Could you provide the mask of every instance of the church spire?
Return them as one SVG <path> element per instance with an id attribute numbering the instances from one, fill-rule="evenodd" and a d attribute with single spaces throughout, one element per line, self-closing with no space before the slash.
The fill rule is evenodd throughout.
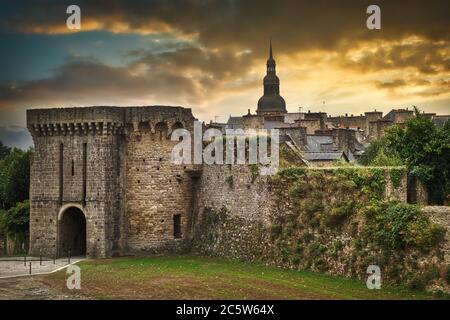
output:
<path id="1" fill-rule="evenodd" d="M 273 60 L 272 47 L 272 40 L 270 37 L 270 48 L 269 59 L 272 60 Z"/>
<path id="2" fill-rule="evenodd" d="M 266 75 L 263 80 L 263 84 L 264 92 L 262 97 L 258 101 L 257 114 L 282 114 L 286 113 L 286 107 L 284 99 L 280 96 L 279 83 L 279 79 L 276 74 L 276 63 L 273 57 L 272 40 L 270 38 L 269 47 L 269 57 L 267 63 Z"/>
<path id="3" fill-rule="evenodd" d="M 269 51 L 269 58 L 267 61 L 267 74 L 272 73 L 274 73 L 275 75 L 276 69 L 275 71 L 276 64 L 274 59 L 273 58 L 272 44 L 272 40 L 270 38 Z"/>

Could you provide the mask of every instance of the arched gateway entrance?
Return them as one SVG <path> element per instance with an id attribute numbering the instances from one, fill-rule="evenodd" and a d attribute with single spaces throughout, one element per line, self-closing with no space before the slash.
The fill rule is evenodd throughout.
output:
<path id="1" fill-rule="evenodd" d="M 76 206 L 71 206 L 62 209 L 58 218 L 58 256 L 62 257 L 67 256 L 70 249 L 70 256 L 85 255 L 86 253 L 86 219 L 82 210 Z"/>

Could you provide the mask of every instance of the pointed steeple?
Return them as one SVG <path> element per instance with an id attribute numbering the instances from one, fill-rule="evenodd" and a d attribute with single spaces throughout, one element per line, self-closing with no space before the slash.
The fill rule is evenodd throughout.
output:
<path id="1" fill-rule="evenodd" d="M 273 60 L 272 47 L 272 40 L 270 37 L 270 49 L 269 56 L 269 60 Z"/>
<path id="2" fill-rule="evenodd" d="M 267 63 L 266 75 L 263 80 L 263 84 L 264 92 L 263 96 L 259 99 L 258 103 L 257 114 L 282 114 L 286 113 L 286 108 L 284 99 L 280 96 L 279 85 L 279 79 L 276 75 L 276 63 L 273 57 L 272 40 L 270 38 L 269 47 L 269 57 Z"/>
<path id="3" fill-rule="evenodd" d="M 274 73 L 275 75 L 276 69 L 275 71 L 276 64 L 274 59 L 273 58 L 272 43 L 272 39 L 270 39 L 269 48 L 269 57 L 267 61 L 267 74 L 272 73 Z"/>

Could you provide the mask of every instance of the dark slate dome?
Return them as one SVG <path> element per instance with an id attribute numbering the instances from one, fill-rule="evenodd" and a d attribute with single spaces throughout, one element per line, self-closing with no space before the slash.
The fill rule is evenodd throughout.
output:
<path id="1" fill-rule="evenodd" d="M 258 111 L 263 112 L 286 112 L 286 104 L 284 98 L 279 95 L 275 94 L 271 95 L 264 95 L 258 100 L 257 109 Z"/>

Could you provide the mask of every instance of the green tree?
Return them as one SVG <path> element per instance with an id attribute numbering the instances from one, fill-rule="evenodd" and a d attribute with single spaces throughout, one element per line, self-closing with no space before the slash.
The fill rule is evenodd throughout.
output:
<path id="1" fill-rule="evenodd" d="M 8 209 L 16 205 L 17 202 L 21 202 L 29 198 L 30 159 L 31 150 L 25 151 L 18 149 L 13 149 L 6 157 L 0 161 L 0 199 L 1 201 L 0 206 L 4 209 Z"/>
<path id="2" fill-rule="evenodd" d="M 0 141 L 0 160 L 4 159 L 10 152 L 11 150 L 11 148 L 6 146 Z"/>
<path id="3" fill-rule="evenodd" d="M 23 234 L 27 232 L 29 224 L 29 209 L 30 211 L 29 203 L 29 199 L 22 202 L 18 202 L 15 206 L 11 208 L 7 211 L 3 222 L 5 231 L 10 234 Z"/>
<path id="4" fill-rule="evenodd" d="M 395 150 L 393 150 L 387 146 L 386 142 L 383 138 L 379 140 L 375 140 L 369 145 L 364 153 L 361 157 L 358 162 L 363 165 L 382 166 L 397 166 L 404 165 L 404 163 Z"/>
<path id="5" fill-rule="evenodd" d="M 436 204 L 443 204 L 450 192 L 450 123 L 448 122 L 442 127 L 436 126 L 431 120 L 427 118 L 415 107 L 415 117 L 406 121 L 404 127 L 398 126 L 394 126 L 387 131 L 383 139 L 373 142 L 369 147 L 364 158 L 361 163 L 367 165 L 398 165 L 403 163 L 407 166 L 409 173 L 415 176 L 423 182 L 427 187 L 430 202 Z"/>

